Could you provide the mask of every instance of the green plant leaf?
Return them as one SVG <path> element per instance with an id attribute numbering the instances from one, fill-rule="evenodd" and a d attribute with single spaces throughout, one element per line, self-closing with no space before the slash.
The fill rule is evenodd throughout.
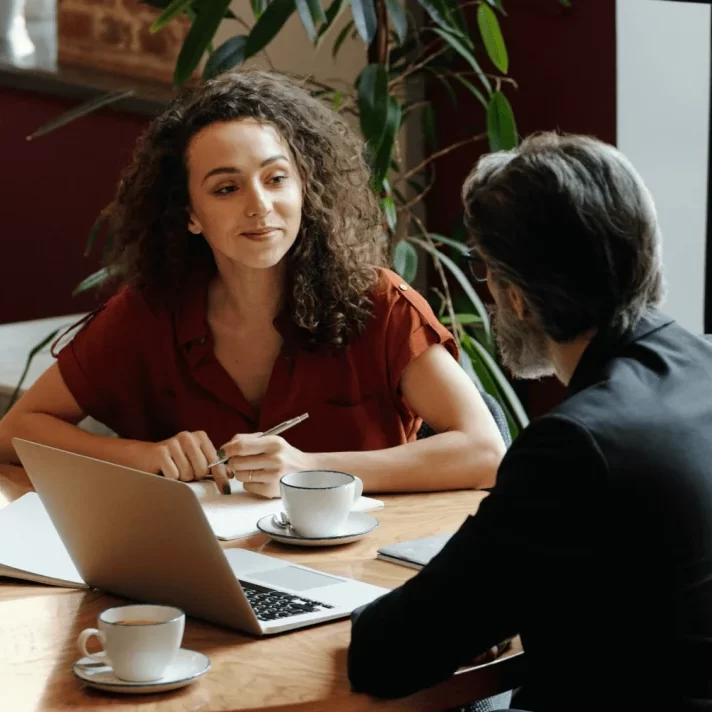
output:
<path id="1" fill-rule="evenodd" d="M 571 6 L 571 0 L 559 0 L 559 4 L 565 7 L 570 8 Z"/>
<path id="2" fill-rule="evenodd" d="M 203 7 L 193 23 L 184 42 L 177 60 L 174 73 L 174 83 L 180 87 L 189 79 L 193 72 L 199 64 L 202 57 L 212 40 L 230 4 L 230 0 L 214 0 L 211 4 Z"/>
<path id="3" fill-rule="evenodd" d="M 475 324 L 482 324 L 482 319 L 478 316 L 474 314 L 465 314 L 459 313 L 455 314 L 455 318 L 458 323 L 462 325 Z M 451 325 L 452 321 L 449 316 L 443 315 L 445 316 L 440 317 L 440 321 L 445 325 Z"/>
<path id="4" fill-rule="evenodd" d="M 395 247 L 393 261 L 393 268 L 406 282 L 411 283 L 416 277 L 418 265 L 418 256 L 417 252 L 411 243 L 406 240 L 400 240 Z"/>
<path id="5" fill-rule="evenodd" d="M 337 112 L 341 104 L 342 98 L 342 94 L 340 91 L 336 90 L 333 95 L 332 104 L 332 108 Z"/>
<path id="6" fill-rule="evenodd" d="M 139 0 L 139 3 L 159 9 L 164 10 L 170 5 L 173 0 Z M 198 9 L 205 2 L 210 2 L 213 0 L 193 0 L 194 9 Z M 229 8 L 225 13 L 224 17 L 227 19 L 237 19 L 237 17 Z M 260 1 L 265 2 L 265 0 Z"/>
<path id="7" fill-rule="evenodd" d="M 339 50 L 349 33 L 351 29 L 354 25 L 354 21 L 350 20 L 344 27 L 340 32 L 335 41 L 332 50 L 332 57 L 335 59 Z"/>
<path id="8" fill-rule="evenodd" d="M 75 120 L 93 112 L 100 108 L 116 102 L 134 95 L 134 90 L 123 90 L 106 93 L 93 98 L 71 109 L 57 117 L 43 124 L 31 134 L 25 138 L 29 141 L 49 133 Z"/>
<path id="9" fill-rule="evenodd" d="M 449 20 L 447 7 L 442 0 L 418 0 L 418 2 L 436 24 L 448 31 L 458 35 L 463 39 L 460 30 Z"/>
<path id="10" fill-rule="evenodd" d="M 97 287 L 107 281 L 109 277 L 108 269 L 104 267 L 87 277 L 76 287 L 72 293 L 72 297 L 90 290 Z"/>
<path id="11" fill-rule="evenodd" d="M 463 349 L 469 358 L 473 369 L 484 391 L 494 398 L 498 403 L 504 412 L 510 432 L 512 440 L 516 438 L 520 429 L 505 397 L 498 388 L 496 380 L 487 363 L 481 357 L 481 351 L 477 348 L 478 342 L 472 338 L 465 331 L 461 335 L 461 344 Z"/>
<path id="12" fill-rule="evenodd" d="M 261 51 L 280 31 L 295 9 L 295 0 L 273 0 L 268 6 L 253 27 L 248 38 L 245 50 L 245 60 Z"/>
<path id="13" fill-rule="evenodd" d="M 356 28 L 366 45 L 370 45 L 374 38 L 377 30 L 377 19 L 373 0 L 351 0 L 352 12 Z"/>
<path id="14" fill-rule="evenodd" d="M 477 14 L 477 19 L 480 32 L 488 55 L 493 64 L 502 74 L 508 74 L 508 54 L 498 19 L 495 13 L 488 5 L 480 4 Z"/>
<path id="15" fill-rule="evenodd" d="M 322 23 L 327 21 L 327 17 L 323 8 L 320 0 L 307 0 L 309 5 L 312 16 L 315 23 Z"/>
<path id="16" fill-rule="evenodd" d="M 503 14 L 506 14 L 503 6 L 502 5 L 501 0 L 486 0 L 487 3 L 499 11 Z"/>
<path id="17" fill-rule="evenodd" d="M 408 36 L 402 45 L 392 47 L 389 52 L 388 65 L 392 70 L 396 64 L 403 62 L 408 63 L 407 60 L 412 57 L 413 52 L 419 47 L 414 36 Z"/>
<path id="18" fill-rule="evenodd" d="M 421 122 L 423 134 L 427 148 L 432 151 L 437 150 L 438 145 L 436 128 L 435 127 L 435 114 L 432 105 L 429 103 L 423 107 L 421 115 Z"/>
<path id="19" fill-rule="evenodd" d="M 430 233 L 431 240 L 436 243 L 441 243 L 450 247 L 454 249 L 461 254 L 467 252 L 467 247 L 464 243 L 460 242 L 455 239 L 448 237 L 442 235 L 438 233 Z"/>
<path id="20" fill-rule="evenodd" d="M 333 1 L 325 13 L 325 21 L 319 29 L 318 34 L 319 39 L 329 29 L 334 21 L 340 14 L 349 0 L 333 0 Z"/>
<path id="21" fill-rule="evenodd" d="M 250 0 L 251 7 L 255 20 L 259 20 L 259 19 L 266 9 L 268 4 L 266 0 Z"/>
<path id="22" fill-rule="evenodd" d="M 436 33 L 448 43 L 450 47 L 463 57 L 473 69 L 484 86 L 490 94 L 493 88 L 489 79 L 482 70 L 475 58 L 468 48 L 463 44 L 459 38 L 450 33 L 438 28 L 431 28 L 431 31 Z"/>
<path id="23" fill-rule="evenodd" d="M 389 97 L 388 102 L 388 108 L 385 129 L 372 166 L 373 176 L 373 185 L 377 188 L 381 185 L 388 172 L 390 162 L 393 149 L 400 126 L 401 122 L 401 115 L 402 111 L 399 102 L 393 97 Z"/>
<path id="24" fill-rule="evenodd" d="M 91 252 L 95 243 L 97 237 L 99 233 L 104 222 L 104 217 L 101 213 L 94 223 L 90 231 L 85 248 L 84 252 L 84 256 L 87 257 Z"/>
<path id="25" fill-rule="evenodd" d="M 185 11 L 193 4 L 194 0 L 173 0 L 159 15 L 150 26 L 150 32 L 154 34 L 176 17 L 180 15 Z"/>
<path id="26" fill-rule="evenodd" d="M 480 356 L 480 352 L 474 347 L 475 339 L 463 330 L 460 335 L 461 344 L 471 361 L 477 375 L 485 391 L 494 397 L 501 403 L 501 399 L 498 392 L 495 382 L 485 364 Z"/>
<path id="27" fill-rule="evenodd" d="M 57 335 L 61 331 L 63 326 L 54 330 L 39 343 L 33 347 L 29 353 L 19 380 L 2 415 L 5 415 L 19 398 L 22 390 L 23 385 L 35 356 L 51 342 Z"/>
<path id="28" fill-rule="evenodd" d="M 320 0 L 295 0 L 296 7 L 301 20 L 309 38 L 312 42 L 316 40 L 318 36 L 316 25 L 325 21 L 326 17 L 323 8 L 321 7 Z"/>
<path id="29" fill-rule="evenodd" d="M 303 26 L 310 41 L 314 42 L 317 38 L 318 34 L 314 21 L 311 14 L 311 10 L 307 0 L 295 0 L 295 5 L 299 16 Z"/>
<path id="30" fill-rule="evenodd" d="M 484 95 L 466 78 L 459 75 L 455 75 L 455 78 L 472 93 L 475 97 L 482 105 L 486 110 L 488 106 L 488 102 Z"/>
<path id="31" fill-rule="evenodd" d="M 211 54 L 206 63 L 203 73 L 203 79 L 209 79 L 230 70 L 244 61 L 247 35 L 237 35 L 228 39 Z"/>
<path id="32" fill-rule="evenodd" d="M 408 25 L 407 18 L 404 7 L 399 0 L 386 0 L 386 4 L 389 15 L 399 43 L 401 45 L 406 41 L 408 30 Z"/>
<path id="33" fill-rule="evenodd" d="M 457 105 L 457 96 L 453 88 L 448 81 L 446 77 L 441 74 L 431 67 L 425 66 L 424 70 L 431 74 L 442 83 L 447 93 L 450 100 L 454 107 L 458 106 Z"/>
<path id="34" fill-rule="evenodd" d="M 481 358 L 487 365 L 499 389 L 505 397 L 509 408 L 512 410 L 520 428 L 525 428 L 529 423 L 528 417 L 518 397 L 507 379 L 496 362 L 484 346 L 475 340 L 473 340 L 473 344 L 478 351 Z"/>
<path id="35" fill-rule="evenodd" d="M 370 156 L 375 156 L 384 134 L 389 108 L 388 76 L 385 65 L 374 63 L 366 66 L 358 76 L 357 98 L 359 110 L 359 118 L 361 131 L 367 143 Z"/>
<path id="36" fill-rule="evenodd" d="M 509 150 L 517 146 L 517 134 L 515 120 L 511 106 L 505 95 L 499 91 L 495 91 L 490 98 L 487 111 L 487 132 L 491 151 Z"/>
<path id="37" fill-rule="evenodd" d="M 386 219 L 390 232 L 395 232 L 397 225 L 397 210 L 393 198 L 389 194 L 380 199 L 380 205 Z"/>
<path id="38" fill-rule="evenodd" d="M 467 39 L 469 47 L 473 47 L 473 44 L 470 38 L 466 16 L 462 5 L 458 0 L 448 6 L 449 11 L 449 15 L 455 25 L 459 30 L 463 37 Z"/>
<path id="39" fill-rule="evenodd" d="M 481 318 L 488 337 L 491 338 L 491 325 L 487 309 L 467 277 L 457 264 L 447 255 L 433 247 L 424 240 L 417 238 L 411 238 L 412 241 L 430 254 L 436 256 L 455 278 L 466 295 L 474 307 L 476 312 Z M 437 236 L 432 236 L 432 239 L 437 240 Z"/>

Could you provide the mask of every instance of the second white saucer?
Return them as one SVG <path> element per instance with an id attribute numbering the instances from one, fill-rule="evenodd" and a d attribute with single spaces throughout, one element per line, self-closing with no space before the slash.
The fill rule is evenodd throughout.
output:
<path id="1" fill-rule="evenodd" d="M 360 512 L 350 512 L 342 531 L 339 535 L 324 537 L 305 537 L 298 534 L 291 528 L 282 528 L 275 523 L 271 514 L 260 519 L 257 523 L 257 528 L 277 542 L 300 546 L 331 546 L 350 543 L 358 540 L 376 528 L 379 524 L 376 518 L 368 514 Z"/>
<path id="2" fill-rule="evenodd" d="M 72 670 L 73 674 L 91 687 L 106 691 L 133 694 L 146 694 L 174 690 L 189 684 L 207 672 L 210 667 L 210 662 L 207 656 L 197 651 L 181 648 L 161 679 L 148 682 L 132 682 L 119 679 L 114 674 L 112 668 L 88 657 L 83 658 L 74 663 Z"/>

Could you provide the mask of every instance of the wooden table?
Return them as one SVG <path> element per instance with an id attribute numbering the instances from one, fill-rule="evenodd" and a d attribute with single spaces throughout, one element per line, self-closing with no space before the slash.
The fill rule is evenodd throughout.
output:
<path id="1" fill-rule="evenodd" d="M 402 700 L 390 701 L 378 700 L 351 692 L 346 673 L 346 655 L 350 634 L 350 623 L 344 620 L 261 640 L 188 618 L 183 646 L 206 653 L 213 663 L 210 671 L 199 681 L 184 689 L 158 695 L 111 695 L 84 687 L 71 673 L 71 665 L 78 657 L 75 642 L 80 630 L 94 625 L 99 612 L 124 600 L 93 590 L 70 590 L 0 579 L 0 709 L 10 712 L 52 712 L 87 709 L 102 711 L 122 707 L 141 712 L 232 712 L 252 710 L 287 710 L 291 712 L 351 712 L 356 710 L 421 711 L 443 710 L 516 687 L 521 676 L 522 656 L 518 646 L 497 661 L 459 672 L 445 683 Z M 375 559 L 376 549 L 387 543 L 456 530 L 467 514 L 474 512 L 484 495 L 470 491 L 464 492 L 385 496 L 386 508 L 377 512 L 380 528 L 363 540 L 346 546 L 321 549 L 301 549 L 277 545 L 261 535 L 231 543 L 322 570 L 387 587 L 397 587 L 416 571 Z M 30 490 L 29 482 L 21 469 L 0 464 L 0 508 Z"/>

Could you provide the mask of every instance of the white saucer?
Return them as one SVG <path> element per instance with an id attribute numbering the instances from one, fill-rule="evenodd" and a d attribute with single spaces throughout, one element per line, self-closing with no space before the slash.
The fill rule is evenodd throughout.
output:
<path id="1" fill-rule="evenodd" d="M 350 512 L 341 534 L 333 536 L 317 538 L 311 537 L 305 537 L 298 534 L 291 528 L 282 528 L 275 524 L 271 514 L 260 519 L 257 523 L 257 528 L 275 541 L 286 544 L 302 546 L 330 546 L 350 543 L 360 539 L 377 527 L 379 523 L 376 518 L 368 514 L 360 512 Z"/>
<path id="2" fill-rule="evenodd" d="M 145 694 L 168 691 L 184 687 L 200 677 L 210 669 L 210 662 L 208 657 L 199 652 L 181 648 L 178 652 L 173 662 L 159 680 L 147 682 L 132 682 L 121 680 L 115 676 L 111 667 L 86 656 L 74 663 L 72 670 L 73 674 L 91 687 L 106 691 L 131 694 Z"/>

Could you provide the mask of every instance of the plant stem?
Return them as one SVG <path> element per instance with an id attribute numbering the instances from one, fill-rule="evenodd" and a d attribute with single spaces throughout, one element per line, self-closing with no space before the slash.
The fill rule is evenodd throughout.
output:
<path id="1" fill-rule="evenodd" d="M 441 72 L 442 76 L 447 77 L 456 77 L 460 76 L 465 77 L 471 77 L 478 78 L 482 76 L 488 77 L 488 78 L 505 83 L 511 84 L 514 89 L 518 89 L 518 84 L 513 78 L 487 73 L 480 73 L 469 71 L 464 71 L 462 72 Z"/>
<path id="2" fill-rule="evenodd" d="M 391 88 L 403 82 L 405 78 L 411 75 L 431 62 L 438 56 L 442 54 L 446 51 L 447 47 L 442 47 L 442 48 L 425 57 L 423 60 L 405 69 L 403 73 L 397 77 L 396 77 L 388 84 Z"/>
<path id="3" fill-rule="evenodd" d="M 388 46 L 389 42 L 388 29 L 388 18 L 385 0 L 375 0 L 374 4 L 377 20 L 377 25 L 376 36 L 368 48 L 368 61 L 370 64 L 377 63 L 387 65 L 388 61 Z"/>
<path id="4" fill-rule="evenodd" d="M 456 149 L 476 141 L 482 140 L 487 138 L 487 133 L 481 133 L 455 143 L 432 154 L 412 169 L 411 169 L 397 179 L 397 183 L 409 179 L 410 178 L 418 173 L 431 162 L 436 159 L 451 152 Z"/>
<path id="5" fill-rule="evenodd" d="M 407 116 L 414 110 L 421 107 L 429 105 L 432 102 L 425 100 L 427 101 L 418 101 L 412 104 L 403 110 L 401 123 L 404 123 Z"/>
<path id="6" fill-rule="evenodd" d="M 435 180 L 435 170 L 433 170 L 429 183 L 412 199 L 403 205 L 397 208 L 398 212 L 410 211 L 413 207 L 423 200 L 433 187 Z"/>

